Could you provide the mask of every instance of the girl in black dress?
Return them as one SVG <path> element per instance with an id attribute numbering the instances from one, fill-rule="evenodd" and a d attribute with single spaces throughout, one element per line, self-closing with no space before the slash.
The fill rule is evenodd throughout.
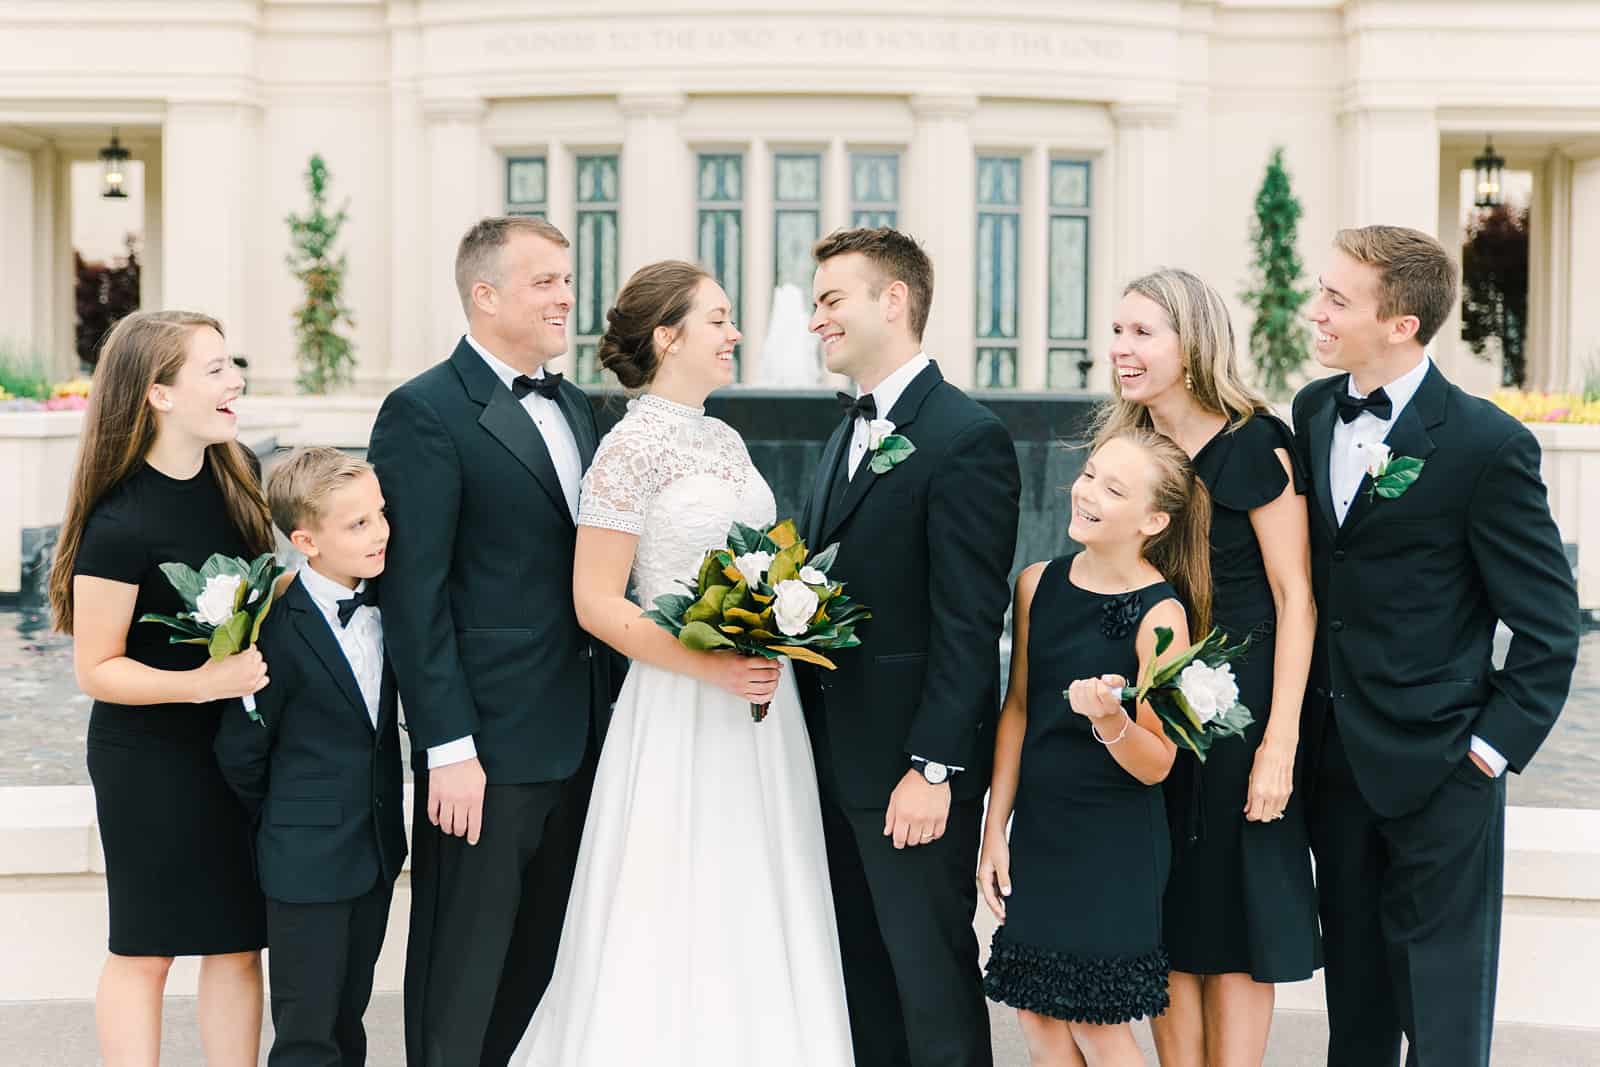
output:
<path id="1" fill-rule="evenodd" d="M 1208 624 L 1208 497 L 1180 449 L 1154 431 L 1134 429 L 1111 436 L 1096 448 L 1072 488 L 1071 534 L 1083 551 L 1024 569 L 1017 581 L 1010 683 L 999 725 L 978 882 L 999 922 L 984 983 L 990 998 L 1016 1007 L 1035 1067 L 1091 1064 L 1119 1067 L 1144 1063 L 1128 1023 L 1166 1009 L 1168 965 L 1162 942 L 1162 900 L 1170 854 L 1166 813 L 1159 786 L 1173 764 L 1175 750 L 1147 703 L 1131 717 L 1112 690 L 1139 676 L 1155 655 L 1158 626 L 1173 630 L 1175 656 Z"/>
<path id="2" fill-rule="evenodd" d="M 1244 741 L 1218 744 L 1205 764 L 1181 752 L 1165 787 L 1174 847 L 1164 929 L 1172 966 L 1170 1011 L 1153 1026 L 1163 1067 L 1257 1067 L 1264 1058 L 1277 983 L 1307 979 L 1321 963 L 1315 895 L 1305 820 L 1293 786 L 1300 713 L 1313 645 L 1315 612 L 1309 574 L 1308 518 L 1301 477 L 1293 465 L 1291 432 L 1240 379 L 1227 308 L 1217 293 L 1189 272 L 1165 269 L 1133 281 L 1126 289 L 1113 324 L 1114 399 L 1100 413 L 1100 437 L 1117 435 L 1129 427 L 1154 427 L 1186 451 L 1214 501 L 1210 531 L 1214 623 L 1235 638 L 1252 635 L 1255 645 L 1234 667 L 1242 701 L 1255 715 Z"/>
<path id="3" fill-rule="evenodd" d="M 240 1067 L 257 1063 L 262 1010 L 260 950 L 265 944 L 264 903 L 253 873 L 248 820 L 215 764 L 211 746 L 221 715 L 244 713 L 236 699 L 267 684 L 266 666 L 255 649 L 214 662 L 202 646 L 170 644 L 165 626 L 134 621 L 146 612 L 176 614 L 185 608 L 158 566 L 176 560 L 196 568 L 217 551 L 249 559 L 272 549 L 270 521 L 252 458 L 238 442 L 232 403 L 244 388 L 215 321 L 201 314 L 141 311 L 121 319 L 102 346 L 49 586 L 57 627 L 73 636 L 78 683 L 95 700 L 86 739 L 109 896 L 109 952 L 97 989 L 96 1014 L 103 1060 L 111 1067 L 159 1063 L 163 989 L 174 956 L 200 955 L 199 1023 L 208 1065 Z"/>

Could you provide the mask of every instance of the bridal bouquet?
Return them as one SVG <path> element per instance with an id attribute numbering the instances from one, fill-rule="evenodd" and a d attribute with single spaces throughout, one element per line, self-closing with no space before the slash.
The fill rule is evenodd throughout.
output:
<path id="1" fill-rule="evenodd" d="M 1158 666 L 1156 661 L 1171 645 L 1174 633 L 1166 627 L 1156 628 L 1156 651 L 1137 686 L 1121 689 L 1120 700 L 1133 702 L 1148 701 L 1163 725 L 1164 731 L 1175 744 L 1194 753 L 1203 762 L 1212 743 L 1221 738 L 1241 735 L 1253 721 L 1252 712 L 1239 701 L 1239 693 L 1230 662 L 1248 651 L 1250 640 L 1230 645 L 1222 632 L 1215 628 L 1204 638 L 1170 661 Z"/>
<path id="2" fill-rule="evenodd" d="M 159 568 L 180 596 L 189 610 L 174 616 L 146 612 L 138 621 L 160 623 L 175 631 L 169 638 L 170 643 L 206 645 L 211 658 L 219 660 L 253 645 L 275 599 L 277 579 L 285 572 L 272 553 L 265 553 L 250 562 L 220 554 L 211 555 L 198 572 L 181 562 L 162 563 Z M 251 699 L 244 700 L 245 711 L 254 722 L 262 722 Z"/>
<path id="3" fill-rule="evenodd" d="M 846 596 L 842 583 L 830 581 L 827 573 L 836 557 L 837 544 L 811 557 L 792 520 L 785 520 L 766 532 L 736 522 L 729 531 L 726 547 L 708 551 L 693 580 L 680 582 L 689 593 L 659 596 L 645 616 L 672 633 L 686 647 L 700 651 L 726 649 L 745 655 L 777 659 L 784 656 L 831 670 L 836 667 L 821 651 L 858 647 L 862 643 L 854 632 L 856 624 L 871 617 L 869 610 Z M 751 703 L 752 720 L 763 721 L 767 705 Z"/>

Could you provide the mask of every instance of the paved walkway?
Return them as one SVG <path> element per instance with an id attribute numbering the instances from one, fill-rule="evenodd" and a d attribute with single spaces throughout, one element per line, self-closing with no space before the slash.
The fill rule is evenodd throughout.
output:
<path id="1" fill-rule="evenodd" d="M 92 1004 L 82 1001 L 0 1003 L 0 1062 L 10 1067 L 94 1067 L 97 1063 Z M 1505 1025 L 1498 1027 L 1494 1067 L 1600 1067 L 1600 1031 Z M 1310 1012 L 1278 1012 L 1266 1063 L 1268 1067 L 1320 1067 L 1326 1033 L 1325 1016 Z M 368 1012 L 369 1067 L 404 1067 L 400 998 L 397 993 L 377 996 Z M 205 1067 L 197 1036 L 194 999 L 173 997 L 167 1001 L 164 1067 Z M 997 1067 L 1027 1067 L 1027 1057 L 1012 1011 L 990 1004 Z M 1147 1031 L 1138 1028 L 1151 1065 L 1155 1062 Z M 269 1026 L 261 1060 L 264 1065 Z"/>

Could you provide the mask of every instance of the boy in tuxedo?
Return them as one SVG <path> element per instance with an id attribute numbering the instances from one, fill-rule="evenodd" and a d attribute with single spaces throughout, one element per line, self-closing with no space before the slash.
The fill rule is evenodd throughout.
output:
<path id="1" fill-rule="evenodd" d="M 272 680 L 255 698 L 256 723 L 242 710 L 224 717 L 215 746 L 223 774 L 255 819 L 257 871 L 267 902 L 271 1010 L 275 1032 L 269 1067 L 365 1064 L 366 1038 L 362 1023 L 387 922 L 393 887 L 406 853 L 396 689 L 384 651 L 375 580 L 383 570 L 389 530 L 378 480 L 370 466 L 329 447 L 297 450 L 271 473 L 266 489 L 274 522 L 308 561 L 272 606 L 258 641 Z"/>

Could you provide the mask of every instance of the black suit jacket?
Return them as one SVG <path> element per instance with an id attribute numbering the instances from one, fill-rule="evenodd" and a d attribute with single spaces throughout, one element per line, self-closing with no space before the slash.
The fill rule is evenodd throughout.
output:
<path id="1" fill-rule="evenodd" d="M 1322 735 L 1320 715 L 1332 713 L 1363 796 L 1378 814 L 1391 817 L 1418 809 L 1467 754 L 1471 734 L 1479 735 L 1521 771 L 1552 728 L 1566 698 L 1578 651 L 1579 619 L 1575 587 L 1541 479 L 1539 446 L 1527 428 L 1488 402 L 1463 393 L 1432 366 L 1385 439 L 1393 455 L 1425 460 L 1419 479 L 1398 499 L 1369 498 L 1366 478 L 1342 525 L 1337 523 L 1330 488 L 1330 453 L 1336 416 L 1335 395 L 1347 388 L 1348 374 L 1319 381 L 1304 388 L 1293 402 L 1296 446 L 1312 477 L 1311 524 L 1313 583 L 1319 611 L 1306 736 L 1313 741 Z M 1492 642 L 1497 618 L 1514 633 L 1503 670 L 1492 669 Z"/>
<path id="2" fill-rule="evenodd" d="M 214 747 L 225 778 L 254 818 L 258 877 L 266 896 L 291 903 L 326 903 L 354 898 L 370 891 L 380 878 L 392 882 L 398 875 L 407 850 L 402 801 L 402 773 L 395 683 L 386 658 L 376 729 L 343 650 L 308 592 L 296 576 L 263 625 L 258 645 L 268 665 L 270 684 L 255 696 L 261 724 L 251 721 L 240 706 L 223 715 Z"/>
<path id="3" fill-rule="evenodd" d="M 838 541 L 840 551 L 830 574 L 874 614 L 859 630 L 863 647 L 833 654 L 837 672 L 796 665 L 807 716 L 823 739 L 817 748 L 823 776 L 832 775 L 845 805 L 882 808 L 914 755 L 966 768 L 951 784 L 957 798 L 981 795 L 988 785 L 999 702 L 999 652 L 1018 528 L 1020 477 L 1013 440 L 998 418 L 944 380 L 935 364 L 916 376 L 886 416 L 917 450 L 885 475 L 873 474 L 865 457 L 838 506 L 827 509 L 833 479 L 846 475 L 852 423 L 843 420 L 828 442 L 800 525 L 814 551 Z"/>
<path id="4" fill-rule="evenodd" d="M 391 392 L 380 409 L 368 449 L 387 501 L 391 524 L 383 615 L 386 641 L 397 673 L 417 768 L 426 767 L 425 749 L 471 734 L 491 785 L 565 780 L 577 770 L 587 745 L 592 716 L 601 725 L 609 705 L 609 660 L 577 623 L 571 589 L 576 528 L 543 438 L 527 412 L 463 337 L 452 356 Z M 593 457 L 598 435 L 592 409 L 583 391 L 564 381 L 557 401 L 572 428 L 585 470 Z"/>

